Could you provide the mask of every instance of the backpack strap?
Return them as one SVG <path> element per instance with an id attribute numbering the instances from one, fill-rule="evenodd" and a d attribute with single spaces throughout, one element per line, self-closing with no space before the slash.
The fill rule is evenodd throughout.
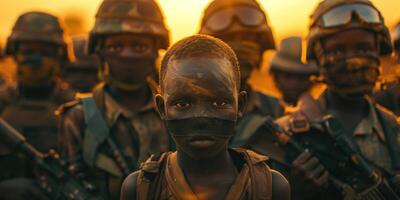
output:
<path id="1" fill-rule="evenodd" d="M 258 154 L 250 150 L 238 149 L 234 149 L 243 154 L 246 161 L 249 167 L 250 178 L 251 184 L 251 191 L 252 199 L 263 200 L 272 200 L 272 174 L 270 169 L 265 162 L 268 160 L 268 157 Z"/>
<path id="2" fill-rule="evenodd" d="M 137 200 L 147 200 L 158 199 L 159 192 L 161 181 L 163 174 L 165 166 L 166 161 L 171 152 L 166 152 L 166 153 L 155 155 L 151 155 L 150 158 L 141 164 L 138 177 L 136 186 Z"/>
<path id="3" fill-rule="evenodd" d="M 94 166 L 96 162 L 98 149 L 101 144 L 103 144 L 108 137 L 110 132 L 110 129 L 101 112 L 97 106 L 94 98 L 92 97 L 81 98 L 80 100 L 83 106 L 84 116 L 86 127 L 83 142 L 83 156 L 84 160 L 90 167 Z"/>

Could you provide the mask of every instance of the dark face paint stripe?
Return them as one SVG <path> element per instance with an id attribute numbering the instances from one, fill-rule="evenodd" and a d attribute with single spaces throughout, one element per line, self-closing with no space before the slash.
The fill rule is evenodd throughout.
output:
<path id="1" fill-rule="evenodd" d="M 234 133 L 236 122 L 231 120 L 226 120 L 215 118 L 199 117 L 191 118 L 175 120 L 166 120 L 166 125 L 169 132 L 171 134 L 174 136 L 194 136 L 201 135 L 220 136 L 224 136 L 229 137 L 234 135 Z"/>

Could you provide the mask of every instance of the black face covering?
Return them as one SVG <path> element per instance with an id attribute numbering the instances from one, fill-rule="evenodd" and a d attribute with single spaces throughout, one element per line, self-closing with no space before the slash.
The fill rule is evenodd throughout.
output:
<path id="1" fill-rule="evenodd" d="M 328 85 L 339 94 L 345 97 L 359 97 L 371 93 L 374 87 L 379 75 L 379 68 L 380 62 L 379 57 L 375 56 L 370 56 L 362 55 L 360 56 L 345 57 L 337 58 L 333 58 L 323 65 L 324 69 L 324 75 Z"/>
<path id="2" fill-rule="evenodd" d="M 166 125 L 168 130 L 172 135 L 174 137 L 181 137 L 202 136 L 208 136 L 228 138 L 234 135 L 235 129 L 235 121 L 229 120 L 225 120 L 216 118 L 200 117 L 195 117 L 193 118 L 182 119 L 176 120 L 166 120 Z"/>

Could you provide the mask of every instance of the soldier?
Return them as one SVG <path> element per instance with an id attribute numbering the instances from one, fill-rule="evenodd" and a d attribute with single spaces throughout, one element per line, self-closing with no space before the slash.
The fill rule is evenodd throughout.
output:
<path id="1" fill-rule="evenodd" d="M 127 175 L 137 169 L 139 163 L 152 154 L 169 150 L 169 138 L 163 123 L 154 108 L 153 97 L 153 92 L 148 84 L 147 79 L 156 73 L 155 63 L 160 49 L 166 49 L 169 44 L 169 35 L 164 23 L 162 12 L 156 2 L 151 0 L 105 0 L 100 7 L 96 16 L 96 22 L 90 33 L 88 45 L 88 53 L 97 55 L 101 59 L 100 76 L 103 84 L 93 90 L 93 95 L 81 98 L 65 105 L 61 110 L 62 115 L 60 133 L 61 155 L 67 160 L 72 172 L 95 185 L 97 189 L 107 199 L 119 199 L 120 188 L 123 180 Z"/>
<path id="2" fill-rule="evenodd" d="M 302 39 L 298 37 L 290 37 L 282 40 L 279 51 L 274 55 L 271 61 L 270 68 L 270 72 L 274 79 L 275 84 L 281 93 L 285 103 L 291 106 L 296 106 L 297 101 L 301 95 L 308 92 L 312 88 L 312 83 L 310 79 L 312 75 L 317 75 L 318 71 L 317 66 L 313 63 L 303 63 L 301 59 L 302 55 Z"/>
<path id="3" fill-rule="evenodd" d="M 394 44 L 395 54 L 393 57 L 396 66 L 393 67 L 395 70 L 389 75 L 382 77 L 390 80 L 384 80 L 384 84 L 386 84 L 383 90 L 379 91 L 374 94 L 374 98 L 376 102 L 392 111 L 397 115 L 400 115 L 400 68 L 399 70 L 400 64 L 400 22 L 396 27 L 394 33 Z M 390 83 L 385 83 L 385 82 L 389 82 Z"/>
<path id="4" fill-rule="evenodd" d="M 220 40 L 209 36 L 199 35 L 189 37 L 182 40 L 169 49 L 162 62 L 160 77 L 161 94 L 156 95 L 157 107 L 171 134 L 177 144 L 177 151 L 173 153 L 165 153 L 158 160 L 155 155 L 143 164 L 141 170 L 129 176 L 124 183 L 121 196 L 123 200 L 142 199 L 261 199 L 289 199 L 289 185 L 283 176 L 271 170 L 263 161 L 267 158 L 250 151 L 235 149 L 228 149 L 229 138 L 234 134 L 235 124 L 239 116 L 244 112 L 246 96 L 246 92 L 240 92 L 240 72 L 237 59 L 231 48 Z"/>
<path id="5" fill-rule="evenodd" d="M 391 53 L 392 47 L 389 33 L 381 14 L 369 0 L 323 0 L 313 13 L 308 40 L 307 60 L 316 60 L 327 87 L 326 91 L 317 99 L 307 96 L 301 99 L 297 110 L 277 120 L 281 127 L 295 140 L 303 146 L 310 149 L 303 152 L 298 152 L 298 145 L 285 146 L 284 152 L 280 155 L 289 167 L 286 172 L 292 186 L 292 196 L 301 199 L 399 199 L 389 196 L 394 188 L 388 189 L 387 182 L 382 180 L 393 180 L 400 168 L 399 133 L 399 126 L 394 115 L 373 102 L 369 96 L 379 75 L 380 55 L 386 55 Z M 254 137 L 249 146 L 260 146 L 261 134 L 258 138 Z M 327 115 L 333 116 L 337 123 L 326 124 Z M 268 149 L 271 142 L 263 145 Z M 285 143 L 281 138 L 277 138 L 281 143 Z"/>
<path id="6" fill-rule="evenodd" d="M 72 39 L 76 61 L 65 66 L 63 74 L 64 78 L 70 85 L 74 89 L 79 92 L 90 92 L 99 81 L 98 78 L 98 69 L 100 64 L 99 60 L 96 56 L 92 55 L 90 56 L 86 55 L 85 51 L 87 43 L 87 39 L 82 36 L 76 36 L 72 38 Z"/>
<path id="7" fill-rule="evenodd" d="M 203 19 L 201 25 L 200 33 L 214 36 L 221 39 L 232 47 L 239 59 L 241 74 L 241 88 L 247 92 L 249 100 L 245 114 L 238 125 L 237 134 L 233 140 L 232 146 L 240 146 L 253 134 L 251 126 L 253 120 L 258 117 L 268 115 L 276 118 L 282 115 L 284 110 L 277 98 L 254 91 L 248 83 L 248 80 L 253 70 L 261 67 L 263 53 L 267 50 L 275 48 L 274 40 L 270 26 L 268 25 L 266 15 L 258 3 L 254 0 L 214 0 L 207 8 L 204 13 Z"/>
<path id="8" fill-rule="evenodd" d="M 1 117 L 23 133 L 29 142 L 41 151 L 46 152 L 57 147 L 57 122 L 54 112 L 59 105 L 73 99 L 75 94 L 60 79 L 60 69 L 63 63 L 71 61 L 71 55 L 69 50 L 67 41 L 59 22 L 56 17 L 46 13 L 36 12 L 28 12 L 19 17 L 7 42 L 5 53 L 13 57 L 17 65 L 17 82 L 13 85 L 5 85 L 0 88 L 0 103 Z M 37 199 L 36 193 L 33 189 L 30 179 L 33 175 L 31 163 L 27 159 L 0 144 L 0 161 L 2 164 L 0 168 L 0 194 L 0 198 L 11 199 L 17 198 L 26 199 Z M 6 195 L 14 195 L 11 197 Z"/>

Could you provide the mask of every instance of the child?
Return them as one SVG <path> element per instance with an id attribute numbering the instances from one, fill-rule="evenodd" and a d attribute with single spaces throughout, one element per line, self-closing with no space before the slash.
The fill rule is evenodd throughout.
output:
<path id="1" fill-rule="evenodd" d="M 231 48 L 220 40 L 209 36 L 197 35 L 182 40 L 169 49 L 163 60 L 160 75 L 160 85 L 161 93 L 155 97 L 158 110 L 177 146 L 177 151 L 166 153 L 160 156 L 153 156 L 143 164 L 140 170 L 132 174 L 125 180 L 122 188 L 121 199 L 126 200 L 139 199 L 181 199 L 216 200 L 227 199 L 231 200 L 258 199 L 290 199 L 290 190 L 289 185 L 285 178 L 277 172 L 269 169 L 265 162 L 267 158 L 248 150 L 228 148 L 229 139 L 233 136 L 236 123 L 239 117 L 243 114 L 246 100 L 246 92 L 240 92 L 240 73 L 237 59 Z"/>

